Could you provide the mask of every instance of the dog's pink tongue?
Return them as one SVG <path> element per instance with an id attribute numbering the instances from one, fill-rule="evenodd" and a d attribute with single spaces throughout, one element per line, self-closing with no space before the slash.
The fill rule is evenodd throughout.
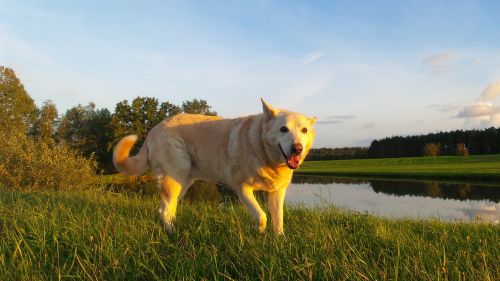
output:
<path id="1" fill-rule="evenodd" d="M 288 164 L 290 168 L 295 169 L 297 169 L 299 167 L 300 157 L 299 155 L 292 155 L 287 161 Z"/>

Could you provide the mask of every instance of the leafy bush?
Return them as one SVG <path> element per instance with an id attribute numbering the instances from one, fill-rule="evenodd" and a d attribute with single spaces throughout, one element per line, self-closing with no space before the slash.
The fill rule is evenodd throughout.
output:
<path id="1" fill-rule="evenodd" d="M 54 144 L 49 144 L 34 140 L 28 136 L 20 132 L 2 132 L 0 135 L 0 185 L 7 187 L 19 189 L 47 189 L 64 190 L 88 188 L 98 183 L 99 179 L 95 174 L 96 162 L 92 159 L 88 159 L 78 155 L 68 147 Z"/>

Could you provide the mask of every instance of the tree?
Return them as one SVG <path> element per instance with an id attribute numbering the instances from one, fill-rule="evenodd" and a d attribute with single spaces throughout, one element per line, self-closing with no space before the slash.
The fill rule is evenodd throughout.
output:
<path id="1" fill-rule="evenodd" d="M 58 129 L 58 133 L 62 142 L 67 145 L 79 150 L 84 149 L 87 145 L 87 139 L 88 121 L 92 113 L 95 109 L 95 104 L 89 102 L 89 105 L 85 106 L 80 105 L 80 104 L 69 109 L 66 112 L 61 118 L 60 124 Z"/>
<path id="2" fill-rule="evenodd" d="M 114 115 L 112 115 L 112 124 L 116 141 L 123 136 L 130 134 L 135 134 L 140 136 L 140 139 L 144 139 L 148 132 L 165 118 L 172 116 L 181 112 L 180 108 L 168 102 L 159 103 L 158 99 L 149 97 L 136 97 L 130 105 L 126 99 L 116 104 Z"/>
<path id="3" fill-rule="evenodd" d="M 26 91 L 23 85 L 12 69 L 0 65 L 0 130 L 19 130 L 23 132 L 27 132 L 35 117 L 36 111 L 36 106 L 33 100 Z"/>
<path id="4" fill-rule="evenodd" d="M 467 158 L 469 156 L 469 152 L 466 146 L 465 147 L 465 143 L 458 143 L 456 149 L 457 156 L 461 156 L 465 158 Z"/>
<path id="5" fill-rule="evenodd" d="M 162 102 L 159 106 L 158 113 L 159 117 L 165 116 L 164 118 L 168 117 L 181 113 L 182 111 L 180 107 L 171 103 L 167 101 L 168 102 Z M 162 119 L 157 122 L 164 120 Z"/>
<path id="6" fill-rule="evenodd" d="M 90 103 L 86 106 L 79 105 L 70 109 L 62 116 L 58 130 L 59 137 L 62 143 L 69 146 L 78 151 L 84 156 L 89 157 L 94 156 L 99 163 L 100 168 L 107 172 L 112 171 L 112 165 L 111 161 L 112 155 L 112 145 L 114 138 L 113 129 L 111 123 L 111 113 L 106 109 L 96 109 L 95 104 Z"/>
<path id="7" fill-rule="evenodd" d="M 211 106 L 209 105 L 208 104 L 206 100 L 202 100 L 194 99 L 190 101 L 186 101 L 182 103 L 182 109 L 184 113 L 195 114 L 199 114 L 212 116 L 216 116 L 218 112 L 212 111 L 211 110 Z"/>
<path id="8" fill-rule="evenodd" d="M 424 156 L 433 157 L 433 159 L 437 159 L 436 158 L 439 154 L 440 149 L 440 145 L 435 143 L 428 143 L 424 146 L 423 153 L 424 151 Z"/>
<path id="9" fill-rule="evenodd" d="M 58 119 L 58 114 L 56 106 L 51 100 L 46 100 L 41 108 L 42 109 L 37 110 L 37 114 L 36 119 L 31 130 L 31 135 L 43 142 L 47 144 L 53 143 L 55 141 L 56 127 Z"/>

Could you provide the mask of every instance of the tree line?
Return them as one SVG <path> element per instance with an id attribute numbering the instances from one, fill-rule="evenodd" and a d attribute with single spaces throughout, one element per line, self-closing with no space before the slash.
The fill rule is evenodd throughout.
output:
<path id="1" fill-rule="evenodd" d="M 483 130 L 476 129 L 474 130 L 458 130 L 447 132 L 441 132 L 422 135 L 400 136 L 394 136 L 372 141 L 369 147 L 320 148 L 312 148 L 306 160 L 338 160 L 351 159 L 384 158 L 413 157 L 425 156 L 436 157 L 439 155 L 456 155 L 465 157 L 469 155 L 496 154 L 500 153 L 500 128 L 491 127 Z"/>
<path id="2" fill-rule="evenodd" d="M 427 154 L 429 150 L 433 150 L 440 155 L 458 155 L 465 156 L 469 154 L 477 155 L 486 154 L 495 154 L 500 153 L 500 128 L 491 127 L 483 130 L 458 130 L 447 132 L 430 133 L 425 135 L 399 136 L 395 136 L 373 141 L 368 150 L 368 154 L 370 158 L 402 157 L 432 156 Z"/>
<path id="3" fill-rule="evenodd" d="M 105 108 L 99 108 L 92 102 L 86 105 L 75 105 L 60 116 L 54 102 L 47 100 L 39 108 L 25 89 L 13 70 L 0 65 L 0 134 L 6 134 L 12 131 L 23 132 L 40 142 L 55 146 L 66 146 L 71 148 L 86 157 L 92 157 L 96 159 L 101 170 L 106 173 L 114 172 L 112 161 L 112 148 L 120 138 L 129 134 L 135 134 L 139 136 L 139 144 L 142 143 L 148 131 L 165 118 L 181 113 L 212 115 L 218 115 L 205 100 L 195 99 L 186 101 L 178 106 L 167 101 L 161 102 L 156 98 L 150 97 L 137 97 L 131 101 L 124 100 L 117 103 L 113 113 Z"/>
<path id="4" fill-rule="evenodd" d="M 322 148 L 312 148 L 306 158 L 306 160 L 336 160 L 359 159 L 364 159 L 369 157 L 368 152 L 368 147 L 354 147 L 332 148 L 328 148 L 324 147 Z"/>

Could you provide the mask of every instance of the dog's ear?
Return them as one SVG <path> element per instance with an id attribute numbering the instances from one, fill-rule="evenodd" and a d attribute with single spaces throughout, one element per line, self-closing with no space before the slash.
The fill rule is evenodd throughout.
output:
<path id="1" fill-rule="evenodd" d="M 270 119 L 277 116 L 278 112 L 278 110 L 272 107 L 261 98 L 261 100 L 263 108 L 264 115 L 266 116 L 266 119 Z"/>
<path id="2" fill-rule="evenodd" d="M 316 122 L 317 118 L 315 117 L 311 117 L 313 118 L 308 118 L 309 121 L 311 126 L 313 126 Z"/>

